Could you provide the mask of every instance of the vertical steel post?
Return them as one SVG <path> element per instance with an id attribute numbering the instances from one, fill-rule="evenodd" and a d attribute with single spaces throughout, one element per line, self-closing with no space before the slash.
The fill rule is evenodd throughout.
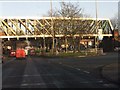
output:
<path id="1" fill-rule="evenodd" d="M 55 37 L 54 39 L 54 33 L 53 24 L 52 11 L 52 0 L 51 1 L 50 3 L 51 7 L 51 24 L 52 36 L 52 54 L 54 54 L 54 45 L 55 47 L 54 42 Z"/>
<path id="2" fill-rule="evenodd" d="M 44 51 L 44 55 L 45 53 L 46 47 L 45 49 L 46 45 L 45 38 L 45 30 L 43 28 L 43 34 L 44 34 L 43 38 L 43 42 L 44 46 L 43 44 Z M 44 20 L 43 23 L 45 24 Z"/>
<path id="3" fill-rule="evenodd" d="M 36 27 L 36 20 L 34 18 L 34 24 L 33 22 L 34 27 L 34 31 L 35 39 L 36 40 L 37 31 L 35 27 Z"/>
<path id="4" fill-rule="evenodd" d="M 98 10 L 97 5 L 97 0 L 96 0 L 95 4 L 96 12 L 96 27 L 95 34 L 97 35 L 98 34 L 98 30 L 96 29 L 98 29 L 97 24 L 98 12 L 97 8 Z M 95 51 L 97 54 L 97 36 L 95 36 Z"/>

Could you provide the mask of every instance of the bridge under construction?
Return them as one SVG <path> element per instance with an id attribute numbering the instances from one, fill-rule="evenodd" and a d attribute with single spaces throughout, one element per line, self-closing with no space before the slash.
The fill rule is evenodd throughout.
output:
<path id="1" fill-rule="evenodd" d="M 94 41 L 93 42 L 99 38 L 97 37 L 112 37 L 113 35 L 113 28 L 111 23 L 109 19 L 97 18 L 76 18 L 58 17 L 1 17 L 0 20 L 0 38 L 5 39 L 9 39 L 7 40 L 14 39 L 18 40 L 21 39 L 30 39 L 35 38 L 33 39 L 42 38 L 53 38 L 49 40 L 52 40 L 53 44 L 57 41 L 54 41 L 58 38 L 69 38 L 73 37 L 77 39 L 78 38 L 80 37 L 82 39 L 81 41 L 85 39 L 90 39 L 91 37 Z M 66 41 L 65 39 L 65 43 L 67 43 Z M 42 43 L 46 43 L 48 42 L 44 42 Z M 95 38 L 97 39 L 94 39 Z M 54 45 L 53 46 L 54 48 Z"/>
<path id="2" fill-rule="evenodd" d="M 96 31 L 96 26 L 98 31 L 98 29 L 102 29 L 102 35 L 105 36 L 112 36 L 112 32 L 113 28 L 111 23 L 109 19 L 97 19 L 97 23 L 95 18 L 75 18 L 57 17 L 28 17 L 30 18 L 24 17 L 7 17 L 9 18 L 4 17 L 2 18 L 0 18 L 0 25 L 2 33 L 2 35 L 0 35 L 0 38 L 19 38 L 34 37 L 32 38 L 39 37 L 52 37 L 53 35 L 53 30 L 54 32 L 55 37 L 63 37 L 66 30 L 66 32 L 69 32 L 76 31 L 74 35 L 76 36 L 80 34 L 80 35 L 85 36 L 99 36 L 97 32 Z M 68 37 L 70 33 L 68 33 L 67 35 Z"/>

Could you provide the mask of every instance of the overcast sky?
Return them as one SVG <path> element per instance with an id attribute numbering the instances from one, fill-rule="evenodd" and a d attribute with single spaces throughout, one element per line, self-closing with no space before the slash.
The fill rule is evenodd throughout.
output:
<path id="1" fill-rule="evenodd" d="M 31 0 L 21 1 L 17 2 L 18 0 L 15 1 L 13 0 L 10 2 L 10 0 L 4 1 L 6 0 L 0 0 L 0 16 L 38 16 L 42 17 L 43 15 L 47 14 L 48 10 L 50 10 L 50 1 L 48 0 L 43 1 L 37 0 L 36 1 L 36 2 Z M 110 18 L 114 17 L 115 14 L 118 13 L 118 0 L 98 0 L 97 4 L 98 8 L 98 17 L 101 18 Z M 92 0 L 83 0 L 85 1 L 76 0 L 76 2 L 79 2 L 80 6 L 80 8 L 83 8 L 84 12 L 84 13 L 88 14 L 92 17 L 95 17 L 95 2 Z M 61 9 L 60 8 L 60 3 L 59 1 L 61 0 L 52 0 L 53 8 Z M 69 0 L 70 1 L 73 3 L 75 3 L 75 1 Z M 68 0 L 63 0 L 66 1 Z"/>

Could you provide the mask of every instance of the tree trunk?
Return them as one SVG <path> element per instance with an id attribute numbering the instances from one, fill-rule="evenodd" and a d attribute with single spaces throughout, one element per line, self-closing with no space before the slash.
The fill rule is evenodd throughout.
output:
<path id="1" fill-rule="evenodd" d="M 78 52 L 80 52 L 80 43 L 81 37 L 79 35 L 79 40 L 78 44 L 79 42 L 78 47 Z"/>
<path id="2" fill-rule="evenodd" d="M 67 37 L 65 35 L 65 51 L 67 54 Z"/>
<path id="3" fill-rule="evenodd" d="M 72 37 L 73 43 L 73 52 L 74 54 L 76 50 L 75 49 L 75 41 L 74 36 Z"/>

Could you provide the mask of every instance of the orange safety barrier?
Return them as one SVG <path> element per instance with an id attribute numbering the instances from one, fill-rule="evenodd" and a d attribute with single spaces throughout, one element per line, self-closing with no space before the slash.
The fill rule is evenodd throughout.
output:
<path id="1" fill-rule="evenodd" d="M 25 55 L 25 50 L 23 49 L 17 49 L 16 52 L 16 58 L 25 58 L 26 54 Z"/>

